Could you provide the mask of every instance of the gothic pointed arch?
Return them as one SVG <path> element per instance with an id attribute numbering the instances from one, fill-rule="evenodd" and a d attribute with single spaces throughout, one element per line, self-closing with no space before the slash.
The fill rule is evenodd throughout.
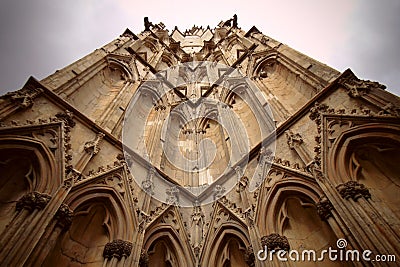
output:
<path id="1" fill-rule="evenodd" d="M 204 250 L 201 257 L 202 266 L 245 266 L 245 256 L 246 250 L 251 244 L 246 227 L 235 221 L 223 222 L 215 231 L 210 239 L 208 239 L 204 245 Z"/>
<path id="2" fill-rule="evenodd" d="M 164 267 L 175 266 L 180 267 L 189 266 L 194 260 L 194 256 L 189 244 L 188 239 L 184 230 L 184 226 L 180 217 L 179 212 L 177 209 L 172 206 L 168 208 L 153 221 L 146 230 L 143 243 L 143 251 L 148 255 L 148 266 L 157 266 Z"/>
<path id="3" fill-rule="evenodd" d="M 22 136 L 3 136 L 0 136 L 0 232 L 2 232 L 10 221 L 16 212 L 15 208 L 17 201 L 27 194 L 32 192 L 36 192 L 48 194 L 52 194 L 62 182 L 63 176 L 60 172 L 62 171 L 62 166 L 58 166 L 54 155 L 46 145 L 41 141 L 32 137 Z"/>
<path id="4" fill-rule="evenodd" d="M 261 57 L 255 60 L 252 75 L 252 77 L 266 78 L 270 76 L 275 70 L 278 63 L 277 58 L 278 54 L 275 52 L 273 52 L 272 51 Z"/>
<path id="5" fill-rule="evenodd" d="M 250 239 L 247 227 L 242 220 L 223 204 L 218 201 L 215 205 L 211 223 L 204 241 L 203 248 L 200 257 L 201 266 L 233 266 L 246 266 L 246 249 L 251 246 Z M 230 202 L 224 198 L 223 201 L 227 203 Z M 232 202 L 231 205 L 235 206 Z"/>
<path id="6" fill-rule="evenodd" d="M 318 252 L 328 248 L 329 246 L 334 247 L 338 237 L 327 222 L 322 220 L 317 212 L 316 205 L 322 192 L 318 185 L 312 182 L 302 180 L 298 178 L 292 178 L 276 182 L 269 191 L 265 202 L 257 209 L 260 228 L 262 235 L 278 234 L 287 238 L 290 248 L 299 251 L 306 249 L 312 249 Z M 326 261 L 333 266 L 341 266 L 340 263 Z M 305 265 L 298 265 L 301 266 L 310 266 L 315 263 L 306 262 Z M 269 207 L 267 210 L 263 207 Z"/>
<path id="7" fill-rule="evenodd" d="M 77 260 L 82 266 L 93 264 L 102 264 L 104 261 L 103 253 L 106 249 L 106 245 L 119 240 L 127 241 L 132 240 L 134 231 L 132 231 L 133 222 L 126 203 L 119 192 L 115 188 L 101 182 L 100 184 L 89 184 L 72 189 L 65 202 L 74 213 L 74 218 L 69 229 L 58 237 L 56 244 L 45 260 L 44 266 L 54 266 L 55 263 L 67 265 Z"/>
<path id="8" fill-rule="evenodd" d="M 124 61 L 113 55 L 109 55 L 107 58 L 107 61 L 110 67 L 120 71 L 121 78 L 124 80 L 133 80 L 138 77 L 134 77 L 134 76 L 131 69 L 128 64 Z"/>
<path id="9" fill-rule="evenodd" d="M 400 158 L 400 127 L 395 123 L 399 120 L 392 120 L 388 119 L 387 123 L 369 123 L 358 124 L 356 119 L 355 122 L 339 124 L 343 127 L 334 127 L 336 133 L 329 131 L 332 133 L 328 138 L 329 142 L 333 142 L 328 152 L 325 165 L 326 170 L 330 178 L 336 187 L 351 181 L 359 183 L 367 189 L 372 202 L 378 212 L 388 221 L 396 227 L 399 227 L 398 223 L 400 216 L 400 202 L 397 197 L 400 192 L 400 181 L 398 175 L 400 171 L 397 158 Z"/>

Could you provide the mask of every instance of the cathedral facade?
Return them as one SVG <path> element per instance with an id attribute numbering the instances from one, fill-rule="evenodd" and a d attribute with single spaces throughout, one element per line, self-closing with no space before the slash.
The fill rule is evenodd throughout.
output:
<path id="1" fill-rule="evenodd" d="M 232 266 L 395 266 L 394 259 L 400 260 L 400 106 L 400 99 L 377 82 L 359 79 L 349 68 L 341 73 L 265 35 L 256 26 L 246 31 L 239 28 L 236 15 L 213 28 L 194 27 L 186 31 L 166 30 L 162 23 L 153 24 L 146 17 L 144 30 L 137 35 L 127 29 L 119 37 L 81 59 L 41 80 L 30 77 L 22 89 L 0 96 L 0 262 L 2 266 Z M 336 258 L 328 256 L 330 249 L 337 250 Z"/>

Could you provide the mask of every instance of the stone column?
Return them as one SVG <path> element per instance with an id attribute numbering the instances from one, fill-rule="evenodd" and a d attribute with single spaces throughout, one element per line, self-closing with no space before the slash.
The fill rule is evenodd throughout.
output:
<path id="1" fill-rule="evenodd" d="M 30 238 L 32 233 L 37 232 L 37 226 L 43 211 L 50 201 L 52 196 L 37 192 L 32 192 L 21 197 L 16 206 L 17 214 L 7 226 L 0 240 L 0 262 L 4 265 L 13 265 L 12 262 L 18 261 L 20 257 L 28 257 L 30 253 L 23 249 Z"/>
<path id="2" fill-rule="evenodd" d="M 369 239 L 372 239 L 375 245 L 379 247 L 379 252 L 383 254 L 396 254 L 396 258 L 400 256 L 400 249 L 398 245 L 400 241 L 399 235 L 383 220 L 370 201 L 371 195 L 368 189 L 362 184 L 356 181 L 349 181 L 339 185 L 336 188 L 343 199 L 347 201 L 347 206 L 354 212 L 354 216 L 358 219 L 368 232 L 373 232 Z"/>
<path id="3" fill-rule="evenodd" d="M 72 223 L 73 215 L 73 211 L 69 207 L 69 206 L 63 203 L 59 208 L 55 214 L 54 219 L 46 229 L 46 230 L 35 249 L 25 264 L 28 266 L 41 266 L 46 258 L 49 252 L 54 248 L 61 233 L 67 232 Z"/>

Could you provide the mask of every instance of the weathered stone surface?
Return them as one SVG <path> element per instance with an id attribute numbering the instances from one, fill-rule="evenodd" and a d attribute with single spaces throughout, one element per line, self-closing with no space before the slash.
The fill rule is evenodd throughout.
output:
<path id="1" fill-rule="evenodd" d="M 169 33 L 164 24 L 146 20 L 144 31 L 137 35 L 127 30 L 121 36 L 79 60 L 40 81 L 31 78 L 21 90 L 0 98 L 0 265 L 9 266 L 244 266 L 262 266 L 255 255 L 266 245 L 269 250 L 310 249 L 317 251 L 336 246 L 337 239 L 345 236 L 353 249 L 370 249 L 379 254 L 390 252 L 399 257 L 398 238 L 400 210 L 398 178 L 400 99 L 388 92 L 379 83 L 359 79 L 349 70 L 341 73 L 263 34 L 255 26 L 247 32 L 241 29 L 236 15 L 223 21 L 214 29 L 198 26 L 181 32 L 177 27 Z M 219 86 L 208 84 L 222 76 L 226 68 L 200 82 L 193 82 L 194 78 L 205 74 L 200 67 L 187 76 L 184 84 L 157 100 L 151 89 L 138 100 L 141 108 L 135 115 L 144 123 L 124 126 L 124 116 L 139 87 L 147 80 L 156 86 L 162 85 L 155 74 L 171 67 L 179 72 L 178 63 L 205 60 L 234 67 L 251 80 L 254 87 L 241 85 L 237 79 L 229 77 Z M 206 108 L 210 117 L 183 121 L 183 117 L 191 118 L 194 112 L 176 114 L 176 107 L 188 100 L 193 101 L 201 96 L 211 101 Z M 136 148 L 139 156 L 124 153 L 121 142 L 123 127 L 131 127 L 137 133 L 143 126 L 145 147 Z M 174 139 L 175 157 L 181 156 L 196 162 L 191 170 L 174 165 L 174 159 L 166 156 L 166 141 Z M 276 126 L 275 144 L 263 143 L 260 122 Z M 192 207 L 185 207 L 188 197 L 211 184 L 216 186 L 192 199 Z M 168 117 L 174 117 L 171 128 L 177 129 L 176 136 L 163 126 Z M 274 118 L 269 122 L 262 110 L 269 106 Z M 204 194 L 209 194 L 214 203 L 204 204 Z M 322 263 L 340 267 L 342 263 L 326 261 Z M 167 178 L 168 184 L 159 185 L 160 177 Z M 231 92 L 225 89 L 229 85 L 238 86 Z M 147 118 L 140 110 L 150 109 Z M 226 125 L 217 123 L 221 117 Z M 164 196 L 156 198 L 160 190 Z"/>

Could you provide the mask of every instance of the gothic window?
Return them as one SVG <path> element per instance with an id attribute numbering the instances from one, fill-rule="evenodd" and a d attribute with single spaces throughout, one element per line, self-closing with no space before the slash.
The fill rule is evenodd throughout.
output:
<path id="1" fill-rule="evenodd" d="M 102 264 L 104 260 L 102 254 L 104 247 L 110 240 L 110 235 L 109 231 L 110 227 L 110 215 L 106 206 L 102 203 L 89 203 L 78 208 L 74 213 L 74 220 L 69 230 L 64 234 L 59 237 L 55 246 L 45 261 L 43 266 L 68 266 L 73 262 L 78 262 L 83 265 L 94 263 Z"/>
<path id="2" fill-rule="evenodd" d="M 34 155 L 28 151 L 12 149 L 4 149 L 0 151 L 0 233 L 2 232 L 15 213 L 16 202 L 25 194 L 31 190 L 36 178 L 36 173 L 34 165 L 32 161 Z"/>

